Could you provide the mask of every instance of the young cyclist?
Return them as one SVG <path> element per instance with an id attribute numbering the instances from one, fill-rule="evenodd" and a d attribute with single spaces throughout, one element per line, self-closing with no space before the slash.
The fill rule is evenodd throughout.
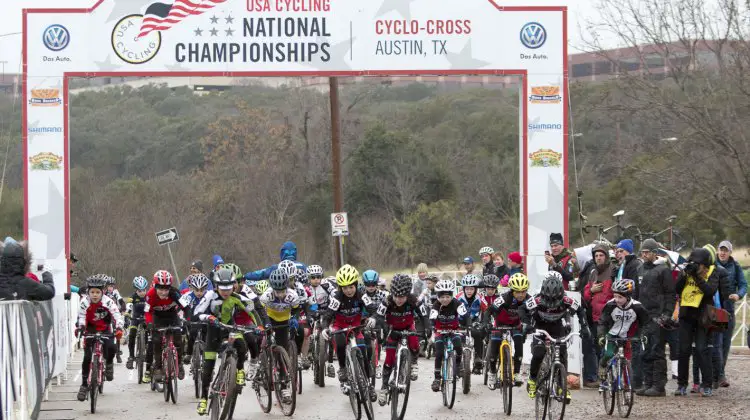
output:
<path id="1" fill-rule="evenodd" d="M 192 322 L 198 321 L 197 317 L 194 312 L 198 304 L 205 295 L 208 289 L 210 281 L 207 276 L 202 273 L 188 275 L 187 280 L 189 291 L 181 296 L 180 302 L 185 311 L 185 320 Z M 198 334 L 202 330 L 204 338 L 206 335 L 206 330 L 205 326 L 197 325 L 190 325 L 188 328 L 188 335 L 187 348 L 183 357 L 183 364 L 191 364 L 192 355 L 195 340 Z"/>
<path id="2" fill-rule="evenodd" d="M 484 288 L 484 292 L 483 297 L 487 305 L 487 307 L 491 306 L 498 296 L 498 286 L 500 283 L 500 278 L 494 274 L 483 275 L 483 280 L 482 285 Z"/>
<path id="3" fill-rule="evenodd" d="M 444 351 L 444 343 L 442 340 L 442 336 L 438 331 L 445 330 L 457 330 L 460 325 L 467 327 L 470 320 L 466 306 L 460 300 L 453 298 L 455 287 L 453 281 L 449 280 L 439 280 L 435 286 L 435 290 L 438 296 L 437 300 L 431 308 L 429 318 L 432 322 L 435 350 L 434 379 L 431 386 L 432 391 L 439 392 L 442 375 L 441 373 Z M 456 355 L 457 377 L 463 376 L 461 359 L 463 353 L 462 336 L 457 334 L 452 337 L 454 351 Z"/>
<path id="4" fill-rule="evenodd" d="M 200 321 L 208 322 L 206 343 L 202 373 L 202 381 L 201 398 L 198 404 L 197 411 L 199 415 L 207 414 L 207 397 L 213 374 L 217 353 L 221 344 L 228 333 L 220 328 L 220 323 L 234 325 L 236 313 L 242 312 L 251 315 L 255 314 L 268 329 L 271 325 L 264 309 L 259 299 L 256 295 L 247 298 L 235 292 L 236 276 L 233 272 L 224 267 L 213 273 L 214 290 L 208 291 L 195 309 L 194 313 Z M 244 364 L 247 356 L 248 346 L 252 350 L 252 345 L 246 341 L 247 335 L 234 340 L 233 344 L 237 351 L 237 365 L 236 384 L 241 386 L 245 384 Z M 257 358 L 257 346 L 254 354 L 250 353 L 252 358 Z M 290 396 L 286 389 L 285 398 Z"/>
<path id="5" fill-rule="evenodd" d="M 600 390 L 604 390 L 609 386 L 606 382 L 606 367 L 617 349 L 616 343 L 610 342 L 605 346 L 607 337 L 614 338 L 627 338 L 637 336 L 651 320 L 647 311 L 640 302 L 631 298 L 634 288 L 634 281 L 629 279 L 619 279 L 614 282 L 612 286 L 614 297 L 605 304 L 598 322 L 597 334 L 599 346 L 603 349 L 599 367 L 599 375 L 601 382 Z M 644 395 L 653 396 L 666 396 L 665 387 L 654 384 L 653 388 L 647 390 Z M 632 347 L 628 346 L 625 350 L 626 359 L 631 360 Z"/>
<path id="6" fill-rule="evenodd" d="M 144 322 L 144 316 L 146 304 L 146 294 L 149 287 L 148 280 L 142 276 L 136 276 L 133 281 L 133 286 L 135 291 L 131 297 L 130 308 L 126 315 L 131 319 L 128 334 L 128 346 L 129 356 L 126 362 L 126 369 L 134 369 L 134 353 L 136 341 L 137 328 Z M 146 378 L 144 374 L 144 382 L 150 382 L 150 377 Z"/>
<path id="7" fill-rule="evenodd" d="M 343 394 L 348 394 L 349 390 L 347 373 L 345 368 L 347 339 L 345 334 L 336 334 L 336 331 L 346 328 L 361 326 L 365 311 L 369 308 L 371 314 L 375 312 L 374 304 L 368 296 L 359 291 L 357 287 L 360 277 L 358 270 L 349 264 L 345 264 L 337 271 L 336 280 L 338 288 L 331 296 L 329 300 L 329 309 L 324 319 L 325 328 L 321 333 L 324 339 L 328 340 L 332 335 L 339 366 L 338 376 Z M 365 347 L 364 333 L 360 330 L 355 332 L 358 346 Z M 369 378 L 369 363 L 365 363 L 365 373 Z M 367 323 L 374 327 L 374 321 Z M 374 395 L 374 390 L 371 386 L 370 392 Z"/>
<path id="8" fill-rule="evenodd" d="M 387 285 L 385 278 L 380 278 L 378 281 L 377 286 L 379 290 L 387 294 L 388 294 Z"/>
<path id="9" fill-rule="evenodd" d="M 438 277 L 433 274 L 427 276 L 425 280 L 426 287 L 422 293 L 419 297 L 419 300 L 423 302 L 426 307 L 430 307 L 434 304 L 437 299 L 437 294 L 435 290 L 435 286 L 438 281 Z"/>
<path id="10" fill-rule="evenodd" d="M 525 305 L 528 297 L 527 291 L 529 286 L 528 278 L 523 273 L 515 273 L 509 280 L 510 291 L 498 296 L 489 307 L 483 320 L 485 327 L 490 327 L 490 320 L 494 321 L 495 327 L 508 326 L 516 328 L 513 332 L 514 350 L 513 354 L 514 372 L 516 376 L 514 386 L 521 386 L 522 382 L 518 378 L 522 361 L 525 336 L 522 332 L 519 309 Z M 489 347 L 490 373 L 494 376 L 497 372 L 497 364 L 501 339 L 491 339 Z M 495 389 L 497 385 L 493 380 L 487 384 L 490 389 Z M 492 338 L 500 338 L 503 333 L 497 332 L 492 334 Z"/>
<path id="11" fill-rule="evenodd" d="M 309 280 L 306 268 L 296 267 L 295 285 L 295 289 L 302 302 L 306 302 L 308 310 L 302 310 L 299 315 L 292 323 L 297 322 L 295 339 L 297 347 L 299 350 L 298 356 L 302 367 L 305 371 L 310 368 L 311 364 L 309 357 L 309 339 L 311 332 L 309 319 L 312 310 L 310 300 L 312 293 L 309 287 Z"/>
<path id="12" fill-rule="evenodd" d="M 336 290 L 335 279 L 333 284 L 324 280 L 324 272 L 322 267 L 318 265 L 309 265 L 307 271 L 310 283 L 310 295 L 309 302 L 311 309 L 311 315 L 314 320 L 320 319 L 323 314 L 328 311 L 329 299 L 331 294 Z M 330 348 L 329 359 L 326 365 L 326 375 L 331 378 L 335 377 L 335 369 L 332 363 L 332 350 Z M 322 321 L 318 324 L 318 328 L 322 328 Z"/>
<path id="13" fill-rule="evenodd" d="M 386 353 L 382 376 L 382 386 L 378 396 L 378 401 L 381 406 L 385 406 L 387 399 L 389 379 L 396 359 L 396 351 L 399 339 L 398 332 L 405 331 L 415 331 L 415 316 L 421 318 L 424 326 L 428 324 L 426 307 L 418 301 L 417 297 L 410 293 L 412 289 L 412 279 L 408 276 L 402 275 L 392 281 L 390 296 L 378 306 L 375 318 L 368 319 L 368 324 L 374 324 L 376 320 L 381 323 L 387 323 L 391 328 L 386 340 Z M 418 363 L 419 341 L 417 336 L 409 336 L 407 340 L 412 359 L 410 376 L 412 381 L 416 381 L 418 377 Z"/>
<path id="14" fill-rule="evenodd" d="M 78 325 L 87 333 L 94 333 L 98 332 L 111 333 L 114 324 L 115 338 L 119 339 L 122 335 L 123 321 L 115 301 L 104 294 L 106 279 L 101 276 L 92 276 L 87 279 L 87 294 L 80 302 L 78 314 Z M 81 372 L 82 384 L 77 395 L 78 401 L 85 401 L 88 391 L 88 379 L 90 371 L 90 366 L 94 344 L 94 340 L 86 340 Z M 113 381 L 113 360 L 115 356 L 116 348 L 115 343 L 111 338 L 107 338 L 104 347 L 106 361 L 105 368 L 106 381 Z"/>
<path id="15" fill-rule="evenodd" d="M 154 287 L 150 289 L 146 295 L 145 323 L 153 328 L 152 335 L 152 345 L 148 347 L 146 358 L 146 370 L 151 372 L 152 381 L 162 381 L 162 334 L 156 329 L 167 327 L 181 327 L 181 320 L 178 313 L 183 309 L 180 300 L 181 296 L 179 292 L 174 286 L 173 274 L 165 270 L 158 270 L 153 277 Z M 182 360 L 182 339 L 182 332 L 173 332 L 173 340 L 177 348 L 178 360 Z M 183 364 L 178 365 L 178 377 L 181 381 L 184 377 Z M 153 364 L 154 369 L 150 370 Z"/>
<path id="16" fill-rule="evenodd" d="M 565 295 L 562 276 L 559 272 L 550 271 L 545 275 L 539 295 L 527 299 L 525 306 L 521 307 L 519 311 L 525 330 L 538 328 L 547 331 L 552 337 L 559 338 L 568 335 L 571 324 L 570 315 L 577 314 L 581 327 L 580 333 L 583 340 L 591 336 L 587 323 L 584 308 L 573 299 Z M 542 362 L 546 353 L 544 338 L 534 336 L 531 347 L 532 357 L 527 388 L 529 397 L 533 399 L 536 395 L 536 380 Z M 563 363 L 567 368 L 567 346 L 562 346 L 560 356 Z M 570 392 L 568 391 L 565 399 L 571 400 Z"/>
<path id="17" fill-rule="evenodd" d="M 119 291 L 116 287 L 116 281 L 114 277 L 105 274 L 106 284 L 105 295 L 112 299 L 116 303 L 121 314 L 125 312 L 126 302 L 122 297 Z M 117 350 L 116 355 L 117 363 L 123 363 L 121 358 L 122 352 L 120 349 L 120 341 L 119 337 L 116 341 L 116 346 Z"/>
<path id="18" fill-rule="evenodd" d="M 483 298 L 477 293 L 482 281 L 479 275 L 473 274 L 465 274 L 461 280 L 462 292 L 458 294 L 456 298 L 467 308 L 468 313 L 462 317 L 469 318 L 465 321 L 467 325 L 471 325 L 471 334 L 474 339 L 474 352 L 475 358 L 472 374 L 481 374 L 483 366 L 482 358 L 484 346 L 484 335 L 482 331 L 480 319 L 481 314 L 486 310 L 487 305 Z"/>

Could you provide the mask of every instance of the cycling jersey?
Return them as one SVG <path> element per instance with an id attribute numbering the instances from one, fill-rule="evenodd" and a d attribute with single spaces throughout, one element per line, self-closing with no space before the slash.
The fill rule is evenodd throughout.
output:
<path id="1" fill-rule="evenodd" d="M 278 322 L 285 322 L 290 320 L 293 315 L 297 315 L 301 309 L 302 301 L 295 291 L 290 288 L 287 289 L 286 296 L 282 299 L 277 298 L 274 293 L 274 290 L 269 288 L 260 298 L 260 301 L 264 306 L 268 316 L 272 320 Z"/>
<path id="2" fill-rule="evenodd" d="M 113 299 L 105 295 L 103 295 L 101 300 L 97 303 L 92 303 L 89 297 L 85 296 L 81 301 L 79 305 L 78 318 L 78 325 L 90 332 L 110 332 L 113 323 L 115 328 L 123 329 L 123 321 L 118 307 Z"/>
<path id="3" fill-rule="evenodd" d="M 168 296 L 164 299 L 160 298 L 157 293 L 157 289 L 154 287 L 149 290 L 145 297 L 147 304 L 145 308 L 145 317 L 146 323 L 151 323 L 157 321 L 168 321 L 172 324 L 177 319 L 178 313 L 182 308 L 180 301 L 181 296 L 176 288 L 170 288 Z"/>
<path id="4" fill-rule="evenodd" d="M 343 328 L 355 326 L 359 326 L 364 315 L 369 306 L 370 312 L 374 313 L 376 309 L 373 302 L 370 297 L 357 291 L 352 297 L 348 297 L 340 290 L 336 290 L 329 298 L 327 321 L 333 321 L 333 328 Z"/>
<path id="5" fill-rule="evenodd" d="M 379 290 L 376 289 L 373 293 L 370 293 L 365 290 L 362 296 L 367 296 L 372 302 L 372 307 L 377 309 L 380 305 L 383 302 L 387 299 L 388 295 L 385 291 Z"/>
<path id="6" fill-rule="evenodd" d="M 456 297 L 467 309 L 471 321 L 474 321 L 478 319 L 482 312 L 486 311 L 487 305 L 482 296 L 475 293 L 472 298 L 468 299 L 462 291 Z M 463 322 L 463 315 L 461 319 Z"/>
<path id="7" fill-rule="evenodd" d="M 526 304 L 519 309 L 522 322 L 534 326 L 541 324 L 546 326 L 541 328 L 550 331 L 546 325 L 560 323 L 563 319 L 573 314 L 577 314 L 582 329 L 588 328 L 587 326 L 585 312 L 584 308 L 578 304 L 575 300 L 567 296 L 563 296 L 561 304 L 554 308 L 550 308 L 543 304 L 541 297 L 537 295 L 526 300 Z"/>
<path id="8" fill-rule="evenodd" d="M 235 316 L 237 312 L 244 312 L 251 315 L 256 310 L 261 320 L 266 321 L 266 314 L 257 296 L 252 300 L 237 293 L 232 293 L 229 297 L 225 299 L 215 290 L 207 291 L 194 311 L 200 321 L 207 321 L 210 316 L 215 316 L 221 322 L 225 324 L 234 324 Z"/>
<path id="9" fill-rule="evenodd" d="M 602 337 L 605 333 L 615 337 L 625 338 L 634 336 L 637 330 L 649 323 L 650 319 L 648 312 L 639 301 L 632 299 L 622 308 L 617 305 L 614 299 L 610 299 L 605 305 L 599 319 L 597 335 Z"/>
<path id="10" fill-rule="evenodd" d="M 130 310 L 128 311 L 133 319 L 143 318 L 147 303 L 146 301 L 146 297 L 140 297 L 137 293 L 133 293 L 131 297 Z"/>
<path id="11" fill-rule="evenodd" d="M 247 326 L 248 325 L 253 325 L 257 323 L 253 316 L 244 311 L 237 311 L 234 316 L 234 321 L 235 325 Z M 243 284 L 240 289 L 239 293 L 241 297 L 250 301 L 254 301 L 260 298 L 252 290 L 249 286 Z"/>
<path id="12" fill-rule="evenodd" d="M 202 299 L 195 296 L 194 292 L 190 291 L 182 295 L 179 301 L 184 310 L 186 320 L 192 321 L 195 308 Z"/>
<path id="13" fill-rule="evenodd" d="M 425 306 L 430 307 L 437 301 L 437 293 L 433 290 L 429 290 L 431 289 L 427 288 L 420 294 L 419 298 L 421 302 L 422 301 Z"/>
<path id="14" fill-rule="evenodd" d="M 121 311 L 124 310 L 125 306 L 125 302 L 120 293 L 118 289 L 113 289 L 111 292 L 105 291 L 104 294 L 112 299 L 118 306 L 118 307 Z"/>
<path id="15" fill-rule="evenodd" d="M 468 313 L 465 305 L 455 297 L 448 305 L 444 306 L 438 301 L 433 304 L 429 318 L 433 323 L 433 330 L 453 330 L 458 329 L 462 319 L 464 320 L 464 325 L 469 324 L 466 322 L 469 318 L 464 316 Z"/>
<path id="16" fill-rule="evenodd" d="M 495 326 L 520 326 L 521 322 L 519 311 L 520 307 L 525 305 L 526 299 L 522 301 L 518 301 L 513 295 L 513 291 L 509 291 L 502 295 L 496 295 L 493 304 L 488 307 L 487 312 L 487 319 L 494 319 Z"/>
<path id="17" fill-rule="evenodd" d="M 415 322 L 415 315 L 423 319 L 424 326 L 429 324 L 426 322 L 427 310 L 423 304 L 413 295 L 409 295 L 403 306 L 397 306 L 392 297 L 388 298 L 379 305 L 375 315 L 378 320 L 386 322 L 394 330 L 401 330 L 408 329 L 414 326 Z"/>
<path id="18" fill-rule="evenodd" d="M 310 286 L 310 290 L 311 294 L 309 301 L 310 305 L 317 305 L 317 311 L 326 310 L 328 306 L 330 295 L 337 289 L 329 283 L 322 283 L 316 287 Z"/>

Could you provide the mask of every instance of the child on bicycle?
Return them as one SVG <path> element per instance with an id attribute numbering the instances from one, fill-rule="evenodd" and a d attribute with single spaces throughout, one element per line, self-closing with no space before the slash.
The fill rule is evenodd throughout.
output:
<path id="1" fill-rule="evenodd" d="M 254 295 L 252 300 L 234 292 L 237 283 L 235 274 L 227 268 L 221 268 L 213 273 L 214 290 L 208 291 L 195 309 L 194 314 L 201 321 L 208 322 L 204 354 L 204 361 L 202 369 L 202 381 L 201 398 L 198 403 L 197 412 L 200 416 L 206 414 L 208 409 L 207 405 L 208 391 L 212 379 L 217 353 L 223 341 L 229 335 L 220 328 L 220 324 L 237 325 L 234 323 L 235 315 L 240 311 L 250 315 L 254 314 L 262 321 L 264 326 L 269 330 L 271 323 L 258 297 Z M 234 340 L 233 344 L 237 351 L 237 365 L 236 384 L 241 386 L 245 384 L 244 364 L 247 356 L 248 348 L 247 337 L 243 336 Z M 257 349 L 255 354 L 251 354 L 252 358 L 258 358 Z"/>
<path id="2" fill-rule="evenodd" d="M 210 281 L 206 275 L 202 273 L 188 275 L 187 281 L 190 292 L 183 294 L 180 300 L 181 305 L 185 308 L 184 313 L 186 321 L 193 322 L 198 321 L 197 317 L 194 312 L 198 304 L 207 292 Z M 206 334 L 206 326 L 196 325 L 188 325 L 188 334 L 187 347 L 183 359 L 184 364 L 191 364 L 194 343 L 199 331 L 203 331 L 204 338 Z"/>
<path id="3" fill-rule="evenodd" d="M 130 319 L 130 325 L 128 329 L 128 346 L 129 356 L 126 362 L 126 369 L 134 369 L 134 353 L 136 341 L 136 337 L 138 326 L 144 322 L 144 316 L 146 304 L 146 295 L 149 287 L 148 280 L 142 276 L 136 276 L 133 281 L 133 286 L 135 291 L 131 297 L 130 307 L 127 315 Z M 144 374 L 144 382 L 150 382 L 150 377 L 146 378 Z"/>
<path id="4" fill-rule="evenodd" d="M 517 387 L 522 385 L 522 381 L 518 380 L 523 357 L 523 348 L 525 340 L 525 336 L 522 332 L 519 308 L 524 306 L 529 296 L 527 292 L 529 285 L 527 277 L 521 273 L 516 273 L 510 277 L 508 284 L 511 290 L 497 297 L 487 310 L 483 321 L 485 327 L 490 327 L 490 320 L 494 320 L 495 327 L 507 326 L 516 328 L 512 333 L 514 346 L 513 357 L 513 371 L 515 378 L 514 385 Z M 497 363 L 502 334 L 501 332 L 494 332 L 490 341 L 489 348 L 490 374 L 494 377 L 497 372 Z M 487 386 L 492 390 L 496 389 L 497 384 L 492 380 Z"/>
<path id="5" fill-rule="evenodd" d="M 417 297 L 410 293 L 412 289 L 412 279 L 407 275 L 402 275 L 393 279 L 391 286 L 391 295 L 379 305 L 375 317 L 368 319 L 368 325 L 374 325 L 376 320 L 379 324 L 387 323 L 391 328 L 386 340 L 385 360 L 382 375 L 382 386 L 378 396 L 378 403 L 384 407 L 387 401 L 389 379 L 396 359 L 396 350 L 398 346 L 399 336 L 393 332 L 409 331 L 416 332 L 415 321 L 415 316 L 421 318 L 423 325 L 428 326 L 427 309 L 418 301 Z M 417 363 L 419 350 L 419 341 L 417 336 L 409 336 L 407 340 L 412 359 L 410 375 L 412 381 L 416 381 L 418 377 L 418 367 Z"/>
<path id="6" fill-rule="evenodd" d="M 638 336 L 639 331 L 643 331 L 645 326 L 650 323 L 650 317 L 647 311 L 640 302 L 631 298 L 634 288 L 634 281 L 630 279 L 619 279 L 614 282 L 612 286 L 614 297 L 605 304 L 598 322 L 597 334 L 599 346 L 603 349 L 599 367 L 599 377 L 601 381 L 600 390 L 605 390 L 608 385 L 606 381 L 606 372 L 607 366 L 617 350 L 617 343 L 611 341 L 607 343 L 607 338 L 629 338 Z M 661 389 L 654 388 L 649 390 L 655 396 L 666 396 L 665 391 L 662 385 Z M 625 358 L 631 361 L 631 353 L 632 349 L 629 344 L 625 349 Z"/>
<path id="7" fill-rule="evenodd" d="M 565 295 L 563 284 L 563 279 L 560 273 L 555 271 L 549 271 L 545 276 L 539 294 L 528 299 L 525 306 L 520 307 L 519 311 L 525 331 L 540 329 L 547 331 L 553 338 L 562 338 L 568 334 L 571 328 L 570 315 L 577 314 L 581 327 L 580 333 L 582 338 L 587 339 L 591 335 L 586 321 L 585 310 L 580 304 L 573 299 Z M 546 353 L 545 339 L 535 336 L 531 344 L 532 356 L 529 377 L 527 384 L 527 390 L 530 398 L 535 398 L 537 386 L 536 381 L 539 370 Z M 567 346 L 562 346 L 560 356 L 562 362 L 567 368 Z M 565 399 L 570 400 L 571 396 L 568 390 Z"/>
<path id="8" fill-rule="evenodd" d="M 117 305 L 119 310 L 121 314 L 125 312 L 126 304 L 119 291 L 116 287 L 116 280 L 113 276 L 105 275 L 106 288 L 105 289 L 105 295 L 114 300 Z M 122 353 L 120 349 L 120 339 L 116 339 L 116 344 L 117 350 L 116 355 L 117 363 L 122 363 L 121 357 Z"/>
<path id="9" fill-rule="evenodd" d="M 362 273 L 362 280 L 364 284 L 364 291 L 363 296 L 367 296 L 372 302 L 372 308 L 378 309 L 390 294 L 386 292 L 378 289 L 377 285 L 380 279 L 379 273 L 375 270 L 369 269 Z M 372 337 L 369 335 L 365 335 L 365 343 L 367 351 L 366 351 L 368 359 L 374 358 L 374 353 L 372 350 Z M 384 328 L 386 325 L 382 322 L 378 322 L 374 329 L 378 329 L 376 332 L 380 338 L 379 343 L 380 344 L 384 343 Z M 373 316 L 374 313 L 366 311 L 365 312 L 367 316 Z M 400 276 L 400 274 L 397 274 L 393 277 Z"/>
<path id="10" fill-rule="evenodd" d="M 178 314 L 183 308 L 180 302 L 181 295 L 175 287 L 172 274 L 165 270 L 158 270 L 153 277 L 154 287 L 150 289 L 146 295 L 147 308 L 145 312 L 145 323 L 152 328 L 152 345 L 148 347 L 146 358 L 146 370 L 151 372 L 152 381 L 162 381 L 162 333 L 156 329 L 170 327 L 181 327 L 182 322 Z M 182 360 L 182 333 L 178 331 L 171 334 L 177 350 L 178 360 Z M 178 363 L 178 377 L 181 381 L 184 377 L 183 364 Z M 153 364 L 154 369 L 150 370 Z"/>
<path id="11" fill-rule="evenodd" d="M 500 278 L 494 274 L 488 274 L 483 276 L 482 287 L 483 285 L 484 291 L 483 298 L 486 303 L 486 307 L 488 308 L 492 305 L 499 295 L 498 294 L 498 287 L 500 283 Z M 485 311 L 486 314 L 486 308 Z"/>
<path id="12" fill-rule="evenodd" d="M 359 271 L 349 264 L 345 264 L 337 272 L 336 277 L 337 289 L 331 296 L 329 300 L 328 312 L 324 319 L 325 329 L 320 333 L 326 341 L 332 336 L 339 366 L 338 376 L 342 392 L 347 395 L 349 391 L 347 372 L 345 365 L 346 358 L 347 334 L 336 334 L 338 330 L 361 326 L 365 310 L 369 307 L 371 314 L 375 312 L 374 305 L 371 299 L 356 288 L 360 279 Z M 361 347 L 365 347 L 365 339 L 361 330 L 357 330 L 355 334 L 357 345 Z M 365 373 L 369 377 L 369 363 L 364 363 Z M 371 386 L 370 393 L 374 395 L 374 388 Z"/>
<path id="13" fill-rule="evenodd" d="M 437 294 L 435 291 L 435 286 L 438 282 L 438 278 L 435 274 L 431 274 L 426 277 L 425 282 L 426 286 L 419 298 L 423 303 L 426 307 L 431 307 L 436 302 L 437 298 Z"/>
<path id="14" fill-rule="evenodd" d="M 121 338 L 123 333 L 123 321 L 118 307 L 115 301 L 104 294 L 106 279 L 101 274 L 87 278 L 87 294 L 80 302 L 78 314 L 78 325 L 86 333 L 111 333 L 114 324 L 115 338 Z M 88 382 L 91 362 L 94 345 L 94 340 L 86 340 L 81 370 L 82 383 L 77 396 L 78 401 L 85 401 L 88 391 Z M 116 351 L 115 341 L 110 337 L 106 337 L 104 346 L 105 363 L 105 375 L 107 381 L 113 381 L 113 362 Z"/>
<path id="15" fill-rule="evenodd" d="M 443 361 L 444 351 L 444 343 L 442 339 L 442 334 L 438 331 L 445 330 L 457 330 L 461 324 L 467 328 L 470 321 L 470 317 L 466 316 L 468 312 L 466 306 L 460 301 L 453 297 L 455 288 L 453 281 L 449 280 L 441 280 L 436 283 L 435 290 L 438 296 L 437 301 L 433 305 L 430 312 L 429 318 L 432 322 L 435 352 L 434 377 L 431 387 L 432 391 L 439 392 L 442 378 L 441 370 Z M 456 334 L 451 338 L 453 342 L 453 347 L 456 355 L 457 377 L 463 376 L 463 372 L 461 360 L 463 352 L 462 335 Z"/>
<path id="16" fill-rule="evenodd" d="M 482 282 L 481 275 L 473 274 L 465 274 L 461 280 L 462 292 L 458 294 L 456 298 L 467 307 L 468 313 L 462 317 L 469 318 L 466 325 L 471 325 L 471 334 L 474 339 L 474 355 L 476 356 L 474 361 L 473 374 L 481 374 L 483 366 L 482 358 L 484 347 L 484 335 L 482 331 L 480 319 L 481 315 L 486 309 L 487 305 L 483 297 L 478 294 L 478 289 Z"/>

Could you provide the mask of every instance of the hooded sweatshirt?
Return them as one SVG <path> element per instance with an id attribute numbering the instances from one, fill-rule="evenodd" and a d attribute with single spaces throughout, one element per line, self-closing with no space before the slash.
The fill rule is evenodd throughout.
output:
<path id="1" fill-rule="evenodd" d="M 602 265 L 597 265 L 589 272 L 589 280 L 586 285 L 584 291 L 584 298 L 588 303 L 591 308 L 592 316 L 594 323 L 598 322 L 606 303 L 613 298 L 612 285 L 613 270 L 609 259 Z M 597 245 L 593 250 L 594 258 L 597 253 L 603 253 L 609 255 L 603 245 Z M 596 284 L 602 284 L 602 290 L 596 293 L 591 292 L 591 288 Z"/>
<path id="2" fill-rule="evenodd" d="M 13 241 L 7 241 L 4 243 L 0 243 L 0 300 L 35 300 L 39 301 L 52 299 L 55 294 L 54 282 L 51 273 L 45 271 L 42 275 L 42 283 L 39 283 L 25 276 L 30 267 L 31 256 L 25 243 L 20 243 Z"/>

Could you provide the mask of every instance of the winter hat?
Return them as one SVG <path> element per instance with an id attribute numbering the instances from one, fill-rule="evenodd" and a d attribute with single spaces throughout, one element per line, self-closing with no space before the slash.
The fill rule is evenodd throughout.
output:
<path id="1" fill-rule="evenodd" d="M 508 259 L 513 262 L 517 264 L 521 264 L 522 262 L 522 257 L 520 253 L 516 251 L 515 251 L 508 254 Z"/>
<path id="2" fill-rule="evenodd" d="M 727 240 L 722 240 L 724 241 L 721 241 L 718 248 L 723 248 L 721 247 L 727 248 L 727 249 L 730 253 L 733 251 L 733 247 L 731 242 Z"/>
<path id="3" fill-rule="evenodd" d="M 201 273 L 203 270 L 203 264 L 201 260 L 196 260 L 191 263 L 191 268 L 194 267 L 200 271 Z"/>
<path id="4" fill-rule="evenodd" d="M 626 251 L 630 254 L 632 254 L 634 250 L 634 245 L 632 240 L 630 239 L 622 239 L 617 245 L 617 249 L 622 249 Z"/>
<path id="5" fill-rule="evenodd" d="M 550 236 L 550 245 L 557 244 L 562 245 L 564 244 L 563 237 L 561 233 L 552 233 Z"/>
<path id="6" fill-rule="evenodd" d="M 609 255 L 607 247 L 602 244 L 597 244 L 592 250 L 592 256 L 596 257 L 595 256 L 597 252 L 604 253 L 605 257 L 609 257 Z"/>
<path id="7" fill-rule="evenodd" d="M 705 249 L 709 251 L 710 257 L 710 261 L 709 259 L 710 264 L 715 264 L 717 251 L 715 247 L 711 244 L 707 244 L 703 246 L 703 249 Z"/>
<path id="8" fill-rule="evenodd" d="M 645 251 L 649 251 L 654 252 L 658 251 L 659 247 L 658 243 L 653 239 L 649 238 L 642 242 L 640 250 L 641 252 Z"/>
<path id="9" fill-rule="evenodd" d="M 704 248 L 696 248 L 692 250 L 689 256 L 688 261 L 706 266 L 706 267 L 711 266 L 711 256 L 710 251 Z"/>

